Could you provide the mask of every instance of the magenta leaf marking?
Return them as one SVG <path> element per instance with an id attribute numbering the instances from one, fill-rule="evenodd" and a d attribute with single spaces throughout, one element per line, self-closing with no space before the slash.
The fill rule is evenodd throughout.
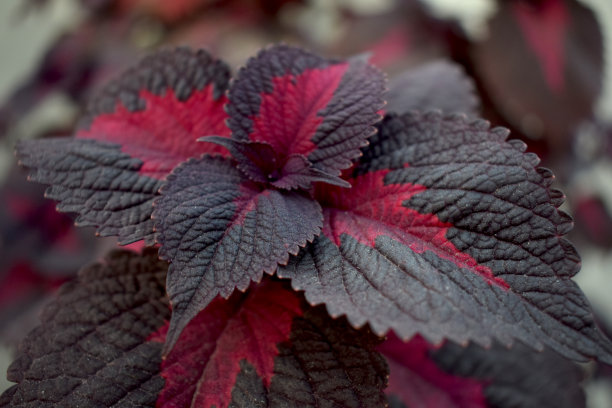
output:
<path id="1" fill-rule="evenodd" d="M 162 375 L 166 380 L 166 384 L 157 401 L 157 407 L 187 408 L 194 406 L 238 407 L 251 408 L 277 406 L 318 407 L 330 404 L 352 407 L 383 407 L 385 402 L 383 391 L 386 386 L 388 371 L 384 360 L 375 348 L 381 341 L 368 330 L 355 330 L 344 319 L 332 320 L 322 308 L 310 308 L 299 295 L 282 282 L 265 279 L 260 283 L 252 286 L 244 293 L 234 292 L 228 299 L 216 298 L 188 324 L 174 347 L 162 364 Z"/>
<path id="2" fill-rule="evenodd" d="M 379 119 L 378 111 L 383 104 L 384 77 L 363 59 L 340 62 L 327 60 L 299 49 L 286 46 L 276 46 L 265 50 L 250 60 L 240 72 L 229 92 L 228 125 L 232 132 L 231 139 L 210 134 L 198 140 L 224 146 L 231 154 L 234 160 L 216 160 L 206 157 L 180 165 L 169 178 L 154 212 L 162 256 L 172 263 L 169 275 L 168 288 L 175 314 L 170 327 L 168 349 L 174 343 L 184 326 L 217 295 L 228 297 L 235 288 L 244 290 L 251 281 L 259 281 L 264 272 L 273 274 L 278 264 L 285 263 L 320 232 L 322 217 L 320 206 L 310 195 L 312 185 L 319 182 L 348 187 L 349 183 L 338 177 L 341 169 L 349 167 L 374 130 L 373 124 Z"/>
<path id="3" fill-rule="evenodd" d="M 99 115 L 93 121 L 90 127 L 77 133 L 77 138 L 98 140 L 119 144 L 122 151 L 131 157 L 141 160 L 143 164 L 139 170 L 139 174 L 160 180 L 163 180 L 176 165 L 190 158 L 206 153 L 225 153 L 225 151 L 210 144 L 199 144 L 194 142 L 203 134 L 229 135 L 229 129 L 224 125 L 227 118 L 224 108 L 226 100 L 224 96 L 217 100 L 213 99 L 213 86 L 209 85 L 201 91 L 193 92 L 187 101 L 179 101 L 171 88 L 162 96 L 157 96 L 145 90 L 140 92 L 140 97 L 145 103 L 145 110 L 132 112 L 120 104 L 113 113 Z"/>
<path id="4" fill-rule="evenodd" d="M 318 192 L 319 200 L 324 206 L 324 219 L 323 234 L 337 245 L 341 246 L 341 235 L 346 234 L 362 244 L 375 247 L 378 236 L 390 237 L 403 244 L 418 254 L 428 251 L 435 253 L 438 257 L 451 261 L 461 268 L 470 269 L 491 284 L 498 285 L 503 288 L 509 287 L 505 281 L 495 277 L 489 268 L 478 264 L 471 256 L 458 250 L 445 236 L 452 224 L 441 222 L 434 214 L 423 214 L 402 205 L 414 195 L 423 192 L 427 188 L 409 183 L 401 184 L 388 184 L 383 180 L 390 170 L 380 170 L 367 173 L 348 180 L 352 183 L 352 189 L 330 188 L 322 185 Z"/>
<path id="5" fill-rule="evenodd" d="M 186 49 L 178 49 L 171 51 L 162 51 L 144 59 L 141 63 L 107 86 L 89 105 L 87 114 L 75 138 L 20 142 L 17 147 L 17 153 L 23 165 L 31 168 L 31 180 L 52 185 L 46 192 L 49 198 L 59 201 L 58 210 L 78 213 L 77 225 L 98 227 L 97 233 L 104 236 L 118 236 L 120 244 L 127 244 L 144 239 L 147 245 L 153 245 L 152 204 L 165 178 L 174 166 L 188 158 L 207 153 L 227 153 L 220 147 L 210 144 L 199 144 L 195 142 L 200 135 L 213 133 L 222 136 L 230 136 L 224 122 L 227 116 L 224 110 L 226 98 L 223 94 L 228 84 L 229 71 L 225 64 L 216 61 L 203 51 L 193 52 Z"/>
<path id="6" fill-rule="evenodd" d="M 240 72 L 229 93 L 229 102 L 227 110 L 230 116 L 228 123 L 235 140 L 265 142 L 273 147 L 278 157 L 283 163 L 292 155 L 299 154 L 305 156 L 314 167 L 333 176 L 351 165 L 353 160 L 359 156 L 359 150 L 374 131 L 373 125 L 380 117 L 378 112 L 383 106 L 384 79 L 381 73 L 367 63 L 364 59 L 356 58 L 346 62 L 328 60 L 300 49 L 281 45 L 264 50 L 250 60 Z"/>
<path id="7" fill-rule="evenodd" d="M 281 283 L 267 280 L 258 285 L 254 286 L 245 293 L 235 293 L 228 299 L 217 298 L 204 310 L 195 317 L 184 330 L 176 345 L 164 360 L 161 369 L 166 384 L 157 401 L 159 407 L 168 407 L 215 406 L 220 408 L 228 406 L 232 398 L 232 391 L 237 385 L 237 378 L 241 370 L 241 363 L 248 362 L 253 368 L 257 376 L 263 379 L 263 385 L 268 389 L 273 375 L 274 361 L 278 353 L 278 344 L 289 340 L 293 319 L 302 315 L 301 301 L 297 294 L 285 288 Z"/>

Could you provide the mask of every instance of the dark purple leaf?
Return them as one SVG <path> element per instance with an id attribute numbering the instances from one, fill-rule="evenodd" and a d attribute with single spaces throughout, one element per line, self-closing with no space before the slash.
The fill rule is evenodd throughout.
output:
<path id="1" fill-rule="evenodd" d="M 98 226 L 97 233 L 103 236 L 117 235 L 122 243 L 126 244 L 143 239 L 149 244 L 153 243 L 153 223 L 151 219 L 152 204 L 163 181 L 139 175 L 142 162 L 120 151 L 120 145 L 70 138 L 58 138 L 23 142 L 18 145 L 17 150 L 21 165 L 31 168 L 29 176 L 31 180 L 51 185 L 45 193 L 45 197 L 58 201 L 57 210 L 64 212 L 75 212 L 80 214 L 76 220 L 77 226 Z"/>
<path id="2" fill-rule="evenodd" d="M 232 132 L 232 138 L 242 141 L 265 142 L 272 146 L 282 164 L 291 156 L 297 154 L 305 156 L 314 167 L 336 177 L 341 170 L 351 166 L 353 160 L 359 156 L 359 149 L 366 144 L 366 139 L 374 133 L 373 124 L 380 119 L 378 112 L 383 106 L 384 79 L 381 73 L 362 58 L 356 58 L 345 62 L 326 59 L 297 48 L 281 45 L 263 50 L 244 67 L 231 87 L 227 111 L 229 115 L 228 125 Z"/>
<path id="3" fill-rule="evenodd" d="M 348 407 L 369 407 L 384 406 L 383 390 L 386 385 L 387 368 L 381 356 L 373 350 L 380 341 L 367 330 L 355 330 L 343 319 L 334 322 L 321 307 L 313 309 L 304 304 L 301 297 L 278 281 L 264 280 L 261 284 L 251 287 L 245 294 L 236 292 L 228 300 L 217 298 L 188 324 L 175 346 L 162 364 L 162 375 L 166 380 L 166 385 L 157 402 L 157 407 L 242 407 L 246 408 L 279 406 L 318 407 L 333 404 Z"/>
<path id="4" fill-rule="evenodd" d="M 315 194 L 323 208 L 324 220 L 322 234 L 287 265 L 279 268 L 278 276 L 291 278 L 295 289 L 303 290 L 311 304 L 325 303 L 332 316 L 346 314 L 353 325 L 360 326 L 368 322 L 378 335 L 392 329 L 405 340 L 418 333 L 435 343 L 447 338 L 463 344 L 469 341 L 488 347 L 494 339 L 507 346 L 519 339 L 539 350 L 546 345 L 570 358 L 581 360 L 591 358 L 612 361 L 612 344 L 598 330 L 585 297 L 571 278 L 579 269 L 580 260 L 574 248 L 563 236 L 572 226 L 571 218 L 556 208 L 562 202 L 563 194 L 550 188 L 553 176 L 549 170 L 537 168 L 538 160 L 535 155 L 524 153 L 524 143 L 505 140 L 509 133 L 503 129 L 490 129 L 486 121 L 470 121 L 460 115 L 443 117 L 436 112 L 427 114 L 414 113 L 386 119 L 351 177 L 351 190 L 322 185 Z"/>
<path id="5" fill-rule="evenodd" d="M 121 243 L 126 244 L 143 239 L 149 244 L 153 243 L 151 204 L 167 174 L 180 162 L 203 153 L 223 153 L 223 149 L 211 144 L 196 144 L 196 139 L 204 134 L 230 135 L 224 123 L 227 116 L 224 111 L 226 98 L 223 94 L 228 82 L 229 73 L 227 67 L 202 51 L 194 52 L 184 49 L 163 51 L 146 58 L 140 64 L 106 87 L 91 103 L 82 127 L 73 138 L 21 142 L 16 149 L 23 164 L 32 169 L 30 176 L 32 180 L 51 185 L 47 196 L 58 201 L 60 210 L 80 213 L 78 221 L 81 225 L 97 226 L 101 236 L 118 235 Z"/>
<path id="6" fill-rule="evenodd" d="M 293 154 L 286 158 L 281 166 L 280 159 L 270 144 L 263 142 L 240 141 L 218 136 L 207 136 L 198 140 L 215 143 L 227 148 L 233 157 L 238 162 L 237 167 L 251 180 L 260 183 L 268 183 L 275 187 L 285 189 L 299 189 L 308 190 L 314 182 L 323 182 L 344 187 L 350 187 L 350 184 L 339 177 L 330 175 L 316 168 L 302 154 Z"/>
<path id="7" fill-rule="evenodd" d="M 154 218 L 156 222 L 157 240 L 161 245 L 160 255 L 171 263 L 168 279 L 168 289 L 174 313 L 168 337 L 168 347 L 172 346 L 187 323 L 203 309 L 219 294 L 227 299 L 235 288 L 245 290 L 252 281 L 260 281 L 264 272 L 273 273 L 279 263 L 286 263 L 290 254 L 295 254 L 321 230 L 321 210 L 318 203 L 300 192 L 267 189 L 251 181 L 236 168 L 236 163 L 229 159 L 205 156 L 200 159 L 193 159 L 179 166 L 168 178 L 168 183 L 163 187 L 161 197 L 155 204 Z"/>
<path id="8" fill-rule="evenodd" d="M 490 349 L 483 349 L 475 345 L 464 348 L 448 342 L 440 350 L 430 350 L 430 356 L 440 368 L 449 374 L 481 382 L 484 386 L 484 393 L 488 406 L 504 408 L 528 407 L 557 408 L 585 408 L 585 397 L 581 384 L 584 379 L 584 373 L 578 366 L 546 348 L 543 352 L 534 352 L 528 347 L 518 343 L 509 350 L 497 344 Z"/>
<path id="9" fill-rule="evenodd" d="M 418 335 L 406 343 L 391 333 L 385 342 L 377 348 L 386 359 L 390 369 L 389 385 L 385 391 L 393 408 L 484 408 L 488 406 L 485 399 L 484 390 L 488 382 L 472 378 L 468 372 L 465 376 L 459 376 L 441 369 L 430 355 L 430 353 L 436 351 L 438 347 L 432 346 Z"/>
<path id="10" fill-rule="evenodd" d="M 161 348 L 168 329 L 169 305 L 163 288 L 167 263 L 158 260 L 156 251 L 146 248 L 142 255 L 116 250 L 101 264 L 95 264 L 81 271 L 78 281 L 64 286 L 55 302 L 48 306 L 42 318 L 44 322 L 24 340 L 18 357 L 9 370 L 9 379 L 18 383 L 0 396 L 0 406 L 23 407 L 184 407 L 201 406 L 234 407 L 281 406 L 318 407 L 333 404 L 349 407 L 384 407 L 388 371 L 385 361 L 375 348 L 381 341 L 368 330 L 355 330 L 343 319 L 335 321 L 321 308 L 310 308 L 298 294 L 279 281 L 266 280 L 243 293 L 236 292 L 228 299 L 217 298 L 189 324 L 170 354 L 162 361 Z"/>
<path id="11" fill-rule="evenodd" d="M 96 264 L 82 270 L 78 282 L 66 284 L 60 292 L 58 299 L 47 307 L 42 317 L 42 324 L 21 343 L 19 355 L 9 368 L 8 379 L 18 383 L 4 393 L 0 400 L 1 406 L 22 407 L 120 407 L 153 406 L 165 382 L 159 374 L 162 344 L 153 335 L 169 317 L 170 313 L 164 287 L 167 264 L 157 259 L 157 251 L 150 250 L 141 255 L 125 251 L 112 252 L 102 264 Z"/>

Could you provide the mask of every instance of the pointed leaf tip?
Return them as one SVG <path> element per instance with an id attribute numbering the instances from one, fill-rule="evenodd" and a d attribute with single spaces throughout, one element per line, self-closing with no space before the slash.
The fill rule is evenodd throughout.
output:
<path id="1" fill-rule="evenodd" d="M 204 156 L 181 164 L 170 176 L 155 206 L 154 215 L 157 241 L 161 245 L 160 255 L 171 263 L 167 287 L 175 315 L 168 335 L 170 347 L 187 323 L 218 295 L 227 298 L 235 288 L 245 290 L 252 281 L 260 281 L 264 272 L 273 274 L 279 263 L 286 263 L 290 254 L 295 254 L 320 232 L 322 217 L 319 204 L 308 196 L 298 192 L 267 189 L 250 180 L 236 168 L 236 163 L 229 159 Z"/>

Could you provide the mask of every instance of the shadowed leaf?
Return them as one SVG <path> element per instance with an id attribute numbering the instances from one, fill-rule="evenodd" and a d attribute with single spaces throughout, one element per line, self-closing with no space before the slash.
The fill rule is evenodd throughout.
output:
<path id="1" fill-rule="evenodd" d="M 585 397 L 580 385 L 583 378 L 582 370 L 578 366 L 547 349 L 542 352 L 535 352 L 523 345 L 517 343 L 511 350 L 496 344 L 490 349 L 484 349 L 472 344 L 465 348 L 452 343 L 436 346 L 430 345 L 418 336 L 406 343 L 392 335 L 378 349 L 385 357 L 390 367 L 389 387 L 385 390 L 390 400 L 395 402 L 394 408 L 420 407 L 425 408 L 530 408 L 535 407 L 558 408 L 585 408 Z"/>
<path id="2" fill-rule="evenodd" d="M 162 343 L 148 339 L 169 318 L 170 312 L 164 290 L 164 280 L 168 264 L 157 259 L 157 252 L 149 249 L 143 256 L 124 251 L 112 252 L 102 264 L 95 264 L 80 271 L 78 282 L 66 284 L 61 290 L 58 299 L 47 307 L 42 317 L 42 324 L 26 337 L 20 346 L 19 355 L 9 368 L 8 379 L 18 383 L 2 395 L 2 403 L 13 407 L 114 407 L 152 406 L 165 383 L 159 374 Z"/>

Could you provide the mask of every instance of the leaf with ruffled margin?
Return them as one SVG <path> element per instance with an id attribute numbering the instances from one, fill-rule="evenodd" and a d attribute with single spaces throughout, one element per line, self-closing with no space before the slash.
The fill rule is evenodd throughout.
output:
<path id="1" fill-rule="evenodd" d="M 155 202 L 154 216 L 161 257 L 171 262 L 168 278 L 167 288 L 173 309 L 173 316 L 166 346 L 171 347 L 186 324 L 202 310 L 219 294 L 228 298 L 234 289 L 245 290 L 252 281 L 260 281 L 264 272 L 273 273 L 279 263 L 286 263 L 290 254 L 295 254 L 320 231 L 322 220 L 321 209 L 318 203 L 302 192 L 274 190 L 253 182 L 237 169 L 234 160 L 205 156 L 199 159 L 193 159 L 179 166 L 168 178 L 168 182 L 162 189 L 160 199 Z"/>
<path id="2" fill-rule="evenodd" d="M 379 111 L 384 105 L 382 96 L 385 86 L 384 76 L 363 58 L 341 61 L 326 59 L 298 48 L 281 45 L 263 50 L 240 70 L 230 90 L 227 111 L 229 115 L 228 125 L 232 132 L 232 138 L 241 141 L 265 142 L 270 145 L 282 162 L 292 155 L 301 154 L 317 169 L 336 177 L 341 170 L 349 167 L 360 154 L 360 148 L 366 144 L 366 139 L 374 133 L 373 124 L 380 119 Z"/>
<path id="3" fill-rule="evenodd" d="M 153 244 L 152 203 L 167 174 L 181 161 L 207 153 L 226 153 L 224 149 L 211 144 L 195 143 L 200 136 L 210 134 L 229 136 L 229 130 L 225 125 L 226 114 L 224 110 L 226 99 L 224 93 L 228 85 L 229 71 L 225 64 L 215 60 L 203 51 L 193 52 L 186 49 L 162 51 L 146 58 L 138 65 L 110 84 L 91 102 L 81 128 L 74 137 L 47 140 L 23 141 L 18 144 L 17 154 L 23 165 L 31 168 L 30 180 L 52 185 L 47 192 L 47 197 L 59 201 L 58 210 L 79 213 L 77 224 L 84 226 L 95 226 L 102 236 L 118 236 L 120 243 L 126 244 L 143 239 L 149 244 Z"/>
<path id="4" fill-rule="evenodd" d="M 479 103 L 473 81 L 465 74 L 461 66 L 445 61 L 435 61 L 407 71 L 389 80 L 389 90 L 386 95 L 387 104 L 384 111 L 391 113 L 402 114 L 412 111 L 422 111 L 438 109 L 446 113 L 465 113 L 473 116 L 477 113 Z"/>
<path id="5" fill-rule="evenodd" d="M 176 345 L 163 362 L 161 375 L 167 380 L 157 402 L 157 407 L 242 407 L 246 408 L 280 406 L 303 407 L 335 406 L 352 407 L 385 407 L 384 389 L 388 372 L 383 358 L 373 350 L 380 340 L 367 330 L 356 331 L 343 319 L 335 321 L 328 316 L 323 308 L 311 308 L 305 305 L 301 297 L 281 282 L 266 280 L 245 293 L 236 292 L 228 300 L 217 298 L 186 327 Z"/>
<path id="6" fill-rule="evenodd" d="M 447 343 L 440 347 L 431 345 L 418 336 L 406 343 L 392 335 L 378 349 L 386 358 L 390 368 L 389 385 L 386 392 L 393 408 L 419 407 L 426 408 L 484 408 L 488 407 L 507 408 L 580 408 L 585 406 L 585 396 L 580 384 L 585 374 L 578 366 L 547 349 L 542 352 L 535 352 L 523 345 L 517 344 L 510 350 L 496 344 L 489 350 L 473 345 L 464 348 L 452 343 Z"/>
<path id="7" fill-rule="evenodd" d="M 572 226 L 571 217 L 555 208 L 563 201 L 563 193 L 549 188 L 552 181 L 551 171 L 537 168 L 538 160 L 535 155 L 525 154 L 523 142 L 505 141 L 508 133 L 505 129 L 490 129 L 486 121 L 470 121 L 460 115 L 443 117 L 435 112 L 427 114 L 414 113 L 386 118 L 351 177 L 352 189 L 323 186 L 315 193 L 323 207 L 324 223 L 321 235 L 285 267 L 279 267 L 278 276 L 291 278 L 294 289 L 303 290 L 311 304 L 325 303 L 332 317 L 345 314 L 353 325 L 360 326 L 368 322 L 376 333 L 382 334 L 392 329 L 405 340 L 418 333 L 435 343 L 447 338 L 463 344 L 469 341 L 488 347 L 494 339 L 507 346 L 518 340 L 538 349 L 546 346 L 572 359 L 598 358 L 603 361 L 612 361 L 612 345 L 596 327 L 587 300 L 571 278 L 579 269 L 580 259 L 572 245 L 562 237 Z"/>
<path id="8" fill-rule="evenodd" d="M 41 319 L 42 324 L 27 336 L 20 346 L 19 354 L 8 370 L 8 380 L 18 382 L 0 397 L 0 406 L 41 408 L 72 407 L 120 407 L 153 406 L 164 384 L 163 378 L 159 375 L 162 344 L 154 335 L 171 315 L 164 289 L 167 264 L 157 259 L 157 251 L 147 249 L 142 256 L 126 251 L 113 251 L 102 264 L 96 264 L 81 270 L 78 282 L 66 284 L 60 291 L 58 299 L 47 307 Z"/>

